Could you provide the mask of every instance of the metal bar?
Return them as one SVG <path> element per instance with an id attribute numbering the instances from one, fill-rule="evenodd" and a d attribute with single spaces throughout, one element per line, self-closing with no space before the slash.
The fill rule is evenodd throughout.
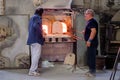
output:
<path id="1" fill-rule="evenodd" d="M 111 75 L 109 80 L 114 80 L 116 73 L 118 64 L 118 60 L 120 56 L 120 47 L 119 47 L 115 61 L 112 71 Z"/>

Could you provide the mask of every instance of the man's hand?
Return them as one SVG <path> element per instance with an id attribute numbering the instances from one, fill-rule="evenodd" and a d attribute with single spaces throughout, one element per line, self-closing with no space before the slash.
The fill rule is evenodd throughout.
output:
<path id="1" fill-rule="evenodd" d="M 90 47 L 91 43 L 92 42 L 87 41 L 86 44 L 87 47 Z"/>
<path id="2" fill-rule="evenodd" d="M 84 34 L 85 34 L 85 30 L 84 30 L 79 33 Z"/>

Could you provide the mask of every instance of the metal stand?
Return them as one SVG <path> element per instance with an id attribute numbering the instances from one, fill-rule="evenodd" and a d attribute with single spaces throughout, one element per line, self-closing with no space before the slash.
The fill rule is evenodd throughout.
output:
<path id="1" fill-rule="evenodd" d="M 73 43 L 73 47 L 74 47 L 73 53 L 75 54 L 75 62 L 73 66 L 72 72 L 74 72 L 76 70 L 77 66 L 77 52 L 76 54 L 77 50 L 76 52 L 77 48 L 77 41 Z"/>
<path id="2" fill-rule="evenodd" d="M 119 47 L 115 61 L 112 71 L 111 75 L 109 80 L 114 80 L 116 73 L 117 69 L 120 56 L 120 47 Z"/>
<path id="3" fill-rule="evenodd" d="M 77 69 L 78 68 L 83 70 L 83 68 L 82 68 L 77 65 L 77 50 L 76 52 L 77 48 L 77 41 L 73 43 L 73 47 L 74 47 L 73 53 L 75 54 L 75 62 L 72 68 L 72 72 L 76 71 Z"/>

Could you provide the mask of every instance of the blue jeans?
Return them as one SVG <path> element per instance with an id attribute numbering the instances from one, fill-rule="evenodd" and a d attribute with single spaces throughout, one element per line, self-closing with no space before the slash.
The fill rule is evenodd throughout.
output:
<path id="1" fill-rule="evenodd" d="M 96 71 L 96 54 L 97 48 L 95 47 L 87 47 L 87 62 L 89 69 L 90 74 L 91 73 L 95 73 Z"/>

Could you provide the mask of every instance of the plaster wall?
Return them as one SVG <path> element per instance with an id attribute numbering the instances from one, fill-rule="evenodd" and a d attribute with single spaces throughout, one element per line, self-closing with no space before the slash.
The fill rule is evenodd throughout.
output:
<path id="1" fill-rule="evenodd" d="M 34 12 L 35 8 L 33 4 L 32 0 L 6 0 L 5 3 L 5 14 L 8 15 L 13 14 L 11 15 L 17 14 L 21 15 L 22 14 L 28 14 L 32 15 Z"/>
<path id="2" fill-rule="evenodd" d="M 4 40 L 6 47 L 4 47 L 0 54 L 1 54 L 1 58 L 2 57 L 10 58 L 9 59 L 10 64 L 9 67 L 17 67 L 15 63 L 16 63 L 15 60 L 16 62 L 16 57 L 21 54 L 22 56 L 22 54 L 29 55 L 29 49 L 27 45 L 26 44 L 27 37 L 28 33 L 28 22 L 29 16 L 27 15 L 6 15 L 8 16 L 3 16 L 5 17 L 4 19 L 4 23 L 6 23 L 9 21 L 7 20 L 12 20 L 12 24 L 9 26 L 13 28 L 14 34 L 13 34 L 9 37 Z M 15 40 L 14 38 L 13 36 L 15 36 Z M 2 19 L 1 21 L 3 21 Z M 8 18 L 10 19 L 7 19 Z M 10 46 L 7 46 L 8 45 Z"/>

